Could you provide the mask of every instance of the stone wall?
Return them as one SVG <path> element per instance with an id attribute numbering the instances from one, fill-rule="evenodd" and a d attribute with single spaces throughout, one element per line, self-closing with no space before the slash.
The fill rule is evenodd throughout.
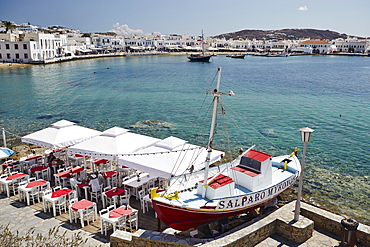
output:
<path id="1" fill-rule="evenodd" d="M 303 203 L 301 210 L 301 214 L 315 222 L 315 228 L 322 229 L 333 234 L 338 236 L 342 236 L 343 230 L 342 223 L 341 225 L 341 220 L 346 218 L 344 216 L 340 216 L 319 208 L 313 206 L 308 204 Z M 370 246 L 370 227 L 362 224 L 359 225 L 356 232 L 357 242 L 364 246 Z"/>
<path id="2" fill-rule="evenodd" d="M 211 239 L 184 238 L 182 239 L 176 237 L 174 233 L 163 233 L 141 230 L 131 234 L 127 232 L 115 231 L 111 236 L 111 246 L 116 247 L 137 246 L 141 247 L 148 246 L 182 247 L 189 246 L 210 247 L 231 247 L 254 246 L 272 235 L 276 233 L 289 240 L 299 243 L 303 243 L 312 236 L 314 228 L 322 229 L 337 236 L 342 236 L 342 229 L 341 220 L 345 218 L 343 217 L 301 202 L 301 214 L 298 222 L 293 222 L 294 214 L 295 201 L 294 201 L 277 210 L 269 215 L 262 218 L 258 218 L 237 227 L 226 233 Z M 364 246 L 370 246 L 370 227 L 360 224 L 356 233 L 358 243 Z"/>

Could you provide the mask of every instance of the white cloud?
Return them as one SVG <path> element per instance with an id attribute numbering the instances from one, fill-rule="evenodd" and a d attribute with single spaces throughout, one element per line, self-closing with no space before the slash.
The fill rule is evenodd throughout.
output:
<path id="1" fill-rule="evenodd" d="M 121 24 L 117 22 L 117 23 L 112 26 L 115 28 L 109 31 L 114 32 L 118 34 L 119 35 L 129 35 L 133 34 L 142 35 L 144 34 L 142 30 L 140 29 L 133 29 L 129 28 L 127 24 L 119 25 Z"/>
<path id="2" fill-rule="evenodd" d="M 303 7 L 299 7 L 298 10 L 304 11 L 308 10 L 307 6 L 301 6 Z"/>

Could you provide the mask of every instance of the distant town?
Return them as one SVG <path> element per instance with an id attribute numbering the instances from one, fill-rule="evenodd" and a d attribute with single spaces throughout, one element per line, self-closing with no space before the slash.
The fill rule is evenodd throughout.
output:
<path id="1" fill-rule="evenodd" d="M 320 54 L 353 55 L 370 56 L 370 39 L 354 37 L 342 37 L 331 40 L 289 37 L 283 33 L 268 33 L 264 39 L 237 38 L 228 36 L 208 37 L 204 38 L 198 35 L 180 35 L 176 34 L 162 35 L 140 35 L 121 36 L 112 32 L 102 33 L 83 33 L 78 30 L 57 26 L 42 28 L 27 23 L 19 24 L 9 21 L 0 21 L 0 63 L 22 63 L 41 64 L 59 62 L 81 58 L 109 56 L 142 55 L 176 53 L 194 53 L 204 51 L 211 54 L 224 53 L 244 53 L 267 54 L 272 53 L 297 55 L 302 54 Z"/>

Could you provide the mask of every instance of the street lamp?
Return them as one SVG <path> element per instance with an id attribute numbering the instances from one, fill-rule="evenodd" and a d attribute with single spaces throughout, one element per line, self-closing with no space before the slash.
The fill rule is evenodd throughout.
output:
<path id="1" fill-rule="evenodd" d="M 301 167 L 301 171 L 299 181 L 298 193 L 296 202 L 295 209 L 294 221 L 298 221 L 299 220 L 301 201 L 302 193 L 303 179 L 304 169 L 304 165 L 306 153 L 306 146 L 307 144 L 310 140 L 311 134 L 314 130 L 307 127 L 304 128 L 299 129 L 300 132 L 301 130 L 301 139 L 303 143 L 304 141 L 304 146 L 302 158 Z"/>

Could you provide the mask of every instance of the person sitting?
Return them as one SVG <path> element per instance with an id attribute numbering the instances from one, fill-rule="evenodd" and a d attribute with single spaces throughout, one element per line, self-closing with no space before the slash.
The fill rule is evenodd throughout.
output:
<path id="1" fill-rule="evenodd" d="M 104 186 L 105 180 L 102 174 L 99 173 L 98 176 L 98 180 L 100 185 L 103 186 Z"/>
<path id="2" fill-rule="evenodd" d="M 75 178 L 75 177 L 73 173 L 71 173 L 73 172 L 69 173 L 70 181 L 71 186 L 76 188 L 79 186 L 77 185 L 83 183 L 79 181 Z"/>
<path id="3" fill-rule="evenodd" d="M 53 153 L 54 152 L 51 152 L 47 159 L 47 163 L 52 163 L 55 159 L 56 161 L 56 158 Z"/>
<path id="4" fill-rule="evenodd" d="M 97 192 L 101 190 L 101 187 L 99 181 L 96 176 L 95 174 L 91 174 L 91 178 L 92 178 L 89 183 L 92 192 Z"/>

